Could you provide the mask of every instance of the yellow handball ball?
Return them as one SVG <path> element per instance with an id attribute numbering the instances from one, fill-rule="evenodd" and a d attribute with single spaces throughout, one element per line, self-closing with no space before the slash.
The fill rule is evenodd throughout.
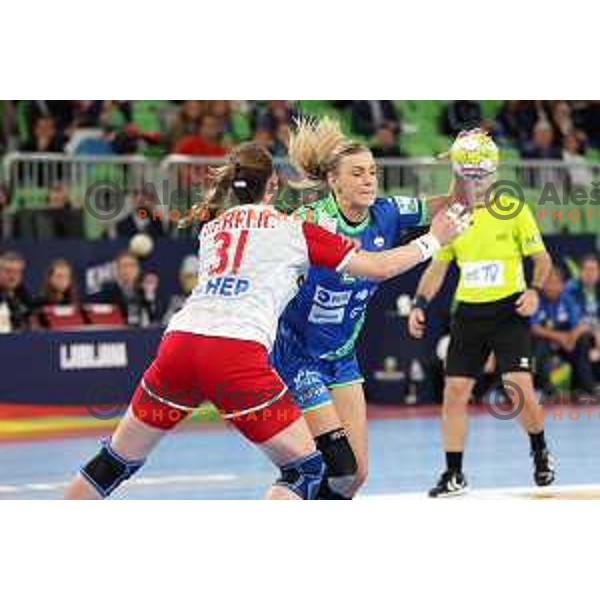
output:
<path id="1" fill-rule="evenodd" d="M 498 148 L 490 136 L 482 130 L 476 129 L 477 130 L 465 131 L 460 133 L 454 142 L 450 150 L 449 156 L 452 163 L 453 171 L 459 176 L 465 178 L 482 178 L 496 171 L 498 166 L 499 156 Z"/>

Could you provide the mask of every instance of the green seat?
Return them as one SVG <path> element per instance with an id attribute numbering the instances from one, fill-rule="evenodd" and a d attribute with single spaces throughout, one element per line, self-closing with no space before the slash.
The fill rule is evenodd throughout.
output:
<path id="1" fill-rule="evenodd" d="M 247 113 L 240 111 L 233 111 L 231 117 L 233 138 L 237 142 L 241 142 L 250 139 L 252 134 L 249 117 Z"/>
<path id="2" fill-rule="evenodd" d="M 499 153 L 500 161 L 520 161 L 520 156 L 519 151 L 515 148 L 510 146 L 504 146 L 499 149 Z"/>
<path id="3" fill-rule="evenodd" d="M 340 121 L 343 131 L 359 141 L 369 141 L 358 137 L 352 133 L 350 112 L 348 110 L 344 111 L 339 111 L 332 106 L 331 101 L 325 100 L 297 100 L 296 105 L 301 114 L 319 117 L 329 116 Z"/>
<path id="4" fill-rule="evenodd" d="M 325 100 L 298 100 L 296 104 L 300 112 L 310 115 L 318 116 L 322 116 L 329 115 L 333 109 L 329 101 Z"/>
<path id="5" fill-rule="evenodd" d="M 160 130 L 160 116 L 162 111 L 168 106 L 169 102 L 162 100 L 138 100 L 133 102 L 133 123 L 140 129 L 145 132 L 156 132 Z"/>
<path id="6" fill-rule="evenodd" d="M 28 132 L 26 110 L 26 100 L 20 100 L 16 102 L 16 120 L 18 136 L 21 142 L 26 142 L 28 139 Z"/>
<path id="7" fill-rule="evenodd" d="M 600 166 L 600 149 L 588 149 L 585 156 L 590 163 L 594 163 L 597 165 L 595 166 Z"/>
<path id="8" fill-rule="evenodd" d="M 13 205 L 14 209 L 31 209 L 44 208 L 47 204 L 48 191 L 46 188 L 34 187 L 24 187 L 18 188 L 13 197 Z"/>
<path id="9" fill-rule="evenodd" d="M 485 119 L 494 120 L 504 101 L 502 100 L 481 100 L 480 103 L 482 110 L 482 114 Z"/>
<path id="10" fill-rule="evenodd" d="M 425 100 L 421 101 L 414 100 L 410 101 L 397 101 L 396 104 L 402 115 L 402 120 L 415 128 L 415 132 L 404 132 L 401 136 L 401 147 L 408 156 L 415 157 L 432 157 L 446 151 L 449 146 L 449 138 L 439 133 L 439 120 L 444 104 L 440 101 Z"/>

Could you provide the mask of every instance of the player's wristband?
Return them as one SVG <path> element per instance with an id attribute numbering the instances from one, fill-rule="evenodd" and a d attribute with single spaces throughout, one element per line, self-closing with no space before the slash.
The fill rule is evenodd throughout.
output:
<path id="1" fill-rule="evenodd" d="M 422 261 L 428 260 L 430 258 L 441 248 L 441 245 L 435 236 L 429 233 L 415 239 L 412 243 L 416 245 L 419 249 L 421 253 L 422 257 Z"/>
<path id="2" fill-rule="evenodd" d="M 413 303 L 413 308 L 420 309 L 424 311 L 427 309 L 429 303 L 426 297 L 422 295 L 418 295 L 414 298 Z"/>

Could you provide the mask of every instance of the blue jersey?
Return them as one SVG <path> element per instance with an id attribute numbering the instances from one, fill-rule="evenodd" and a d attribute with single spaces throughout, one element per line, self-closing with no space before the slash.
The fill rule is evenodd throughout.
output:
<path id="1" fill-rule="evenodd" d="M 571 280 L 565 287 L 565 291 L 573 298 L 579 309 L 582 315 L 582 321 L 590 325 L 594 326 L 598 325 L 600 318 L 600 286 L 598 285 L 591 291 L 585 288 L 580 280 Z"/>
<path id="2" fill-rule="evenodd" d="M 274 366 L 289 387 L 299 405 L 304 412 L 316 409 L 332 401 L 329 389 L 363 382 L 354 351 L 356 340 L 363 324 L 368 303 L 378 287 L 377 282 L 321 268 L 311 267 L 298 293 L 286 308 L 280 320 L 272 357 Z M 347 237 L 367 251 L 380 251 L 397 246 L 404 229 L 424 224 L 427 219 L 425 203 L 416 198 L 400 197 L 378 198 L 370 209 L 367 219 L 358 225 L 350 225 L 341 214 L 334 199 L 329 197 L 302 208 L 300 216 Z"/>
<path id="3" fill-rule="evenodd" d="M 363 324 L 368 303 L 378 287 L 378 282 L 335 272 L 324 268 L 311 267 L 297 294 L 287 307 L 280 320 L 278 336 L 293 336 L 309 357 L 330 360 L 335 360 L 353 353 L 356 340 Z M 375 252 L 389 249 L 397 245 L 405 229 L 423 224 L 427 217 L 424 202 L 417 198 L 403 197 L 392 197 L 378 198 L 370 209 L 367 219 L 357 225 L 350 225 L 340 213 L 335 200 L 330 196 L 303 208 L 301 215 L 332 231 L 339 233 L 356 242 L 362 249 Z"/>
<path id="4" fill-rule="evenodd" d="M 564 290 L 557 299 L 553 301 L 542 295 L 540 298 L 540 304 L 537 312 L 531 318 L 531 323 L 547 327 L 559 331 L 568 331 L 576 327 L 581 320 L 581 312 L 574 299 Z"/>

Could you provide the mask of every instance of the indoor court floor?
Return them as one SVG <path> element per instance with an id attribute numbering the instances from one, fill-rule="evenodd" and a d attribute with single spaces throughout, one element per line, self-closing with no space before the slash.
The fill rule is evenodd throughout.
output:
<path id="1" fill-rule="evenodd" d="M 600 499 L 600 412 L 569 413 L 565 408 L 562 419 L 548 414 L 546 418 L 547 437 L 557 460 L 557 485 L 537 491 L 533 486 L 528 441 L 515 422 L 499 421 L 485 412 L 471 416 L 469 439 L 465 460 L 465 471 L 472 490 L 466 498 L 553 498 Z M 138 476 L 115 493 L 114 499 L 258 499 L 277 474 L 269 462 L 234 432 L 220 426 L 186 429 L 165 438 Z M 427 489 L 433 485 L 443 465 L 438 416 L 422 416 L 417 412 L 410 417 L 374 419 L 369 420 L 371 470 L 369 480 L 359 497 L 394 499 L 425 497 Z M 45 499 L 60 498 L 64 486 L 80 465 L 96 452 L 100 432 L 93 429 L 83 436 L 10 440 L 5 439 L 0 445 L 0 499 Z"/>

